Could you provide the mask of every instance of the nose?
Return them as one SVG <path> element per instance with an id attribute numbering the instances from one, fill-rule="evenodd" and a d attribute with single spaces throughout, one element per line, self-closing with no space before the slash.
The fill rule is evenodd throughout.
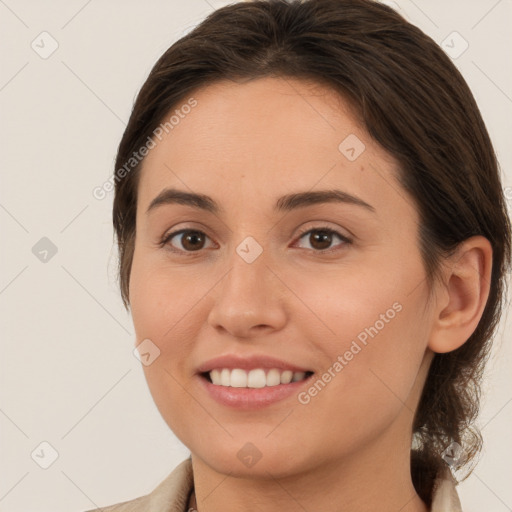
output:
<path id="1" fill-rule="evenodd" d="M 276 271 L 267 265 L 264 251 L 255 261 L 248 263 L 235 252 L 233 256 L 229 261 L 230 267 L 228 271 L 212 291 L 213 305 L 208 316 L 208 322 L 213 328 L 240 339 L 248 339 L 281 329 L 285 325 L 287 317 L 286 309 L 284 304 L 286 287 L 279 278 Z"/>

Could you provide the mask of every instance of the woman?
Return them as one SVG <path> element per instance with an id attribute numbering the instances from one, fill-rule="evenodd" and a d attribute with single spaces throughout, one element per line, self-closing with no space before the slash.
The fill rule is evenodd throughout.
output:
<path id="1" fill-rule="evenodd" d="M 150 494 L 103 510 L 130 511 L 186 511 L 284 510 L 440 512 L 461 510 L 451 471 L 462 473 L 480 449 L 481 437 L 472 424 L 478 410 L 479 381 L 505 296 L 505 275 L 510 265 L 510 225 L 492 144 L 470 90 L 452 62 L 430 38 L 386 6 L 367 0 L 272 0 L 233 4 L 217 11 L 167 50 L 156 64 L 138 96 L 117 154 L 113 219 L 119 245 L 122 296 L 133 317 L 138 348 L 151 394 L 165 421 L 192 454 Z"/>

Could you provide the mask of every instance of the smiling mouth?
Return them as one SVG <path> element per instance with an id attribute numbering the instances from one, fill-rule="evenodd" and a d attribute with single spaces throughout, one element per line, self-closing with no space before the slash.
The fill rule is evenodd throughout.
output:
<path id="1" fill-rule="evenodd" d="M 271 387 L 303 381 L 309 378 L 314 372 L 310 371 L 304 372 L 294 372 L 290 370 L 256 368 L 248 371 L 243 369 L 218 368 L 207 372 L 200 373 L 201 377 L 216 386 L 235 388 L 251 388 L 255 389 L 267 387 Z"/>

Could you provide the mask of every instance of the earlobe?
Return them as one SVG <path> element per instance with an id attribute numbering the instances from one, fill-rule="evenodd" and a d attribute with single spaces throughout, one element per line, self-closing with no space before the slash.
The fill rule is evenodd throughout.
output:
<path id="1" fill-rule="evenodd" d="M 492 263 L 492 248 L 490 242 L 482 236 L 474 236 L 464 241 L 445 265 L 444 282 L 441 293 L 445 298 L 444 302 L 438 304 L 435 310 L 432 328 L 428 346 L 433 352 L 440 353 L 450 352 L 457 349 L 465 343 L 476 329 L 484 310 L 490 290 Z"/>

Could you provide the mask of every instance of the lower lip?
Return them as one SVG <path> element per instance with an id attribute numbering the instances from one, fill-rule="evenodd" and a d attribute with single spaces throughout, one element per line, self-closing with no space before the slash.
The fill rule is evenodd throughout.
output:
<path id="1" fill-rule="evenodd" d="M 274 386 L 259 388 L 240 388 L 214 385 L 201 375 L 198 376 L 201 383 L 213 399 L 223 405 L 235 408 L 249 410 L 263 408 L 287 398 L 297 393 L 299 389 L 308 383 L 314 375 L 314 373 L 307 378 L 300 381 Z"/>

